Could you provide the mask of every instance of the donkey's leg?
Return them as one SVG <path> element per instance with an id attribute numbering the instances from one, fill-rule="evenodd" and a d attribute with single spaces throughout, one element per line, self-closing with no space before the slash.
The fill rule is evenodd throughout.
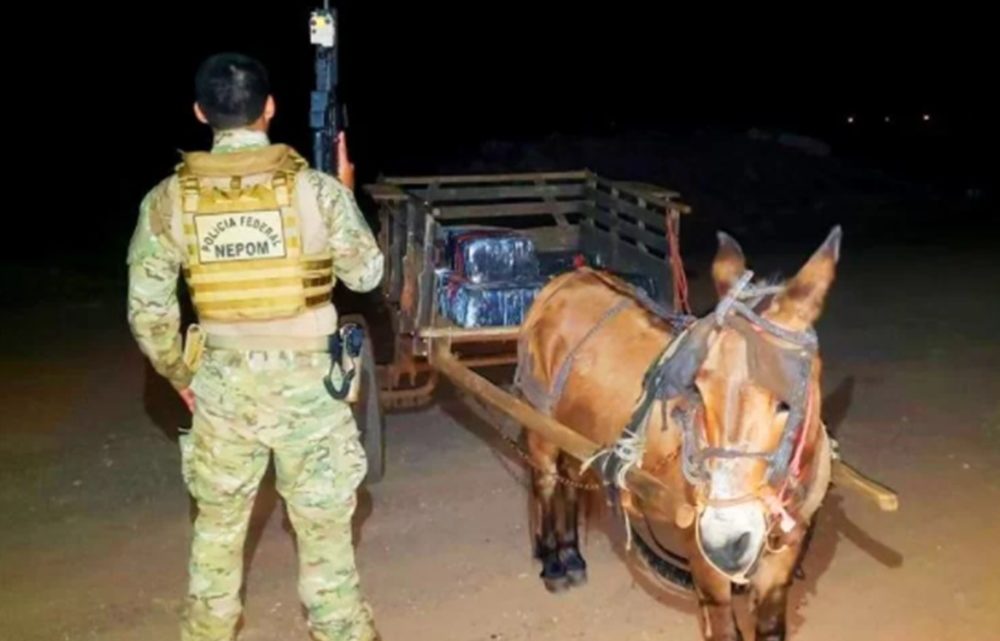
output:
<path id="1" fill-rule="evenodd" d="M 562 498 L 561 504 L 563 509 L 559 523 L 558 538 L 559 558 L 565 567 L 570 585 L 574 586 L 583 585 L 587 579 L 587 565 L 579 550 L 579 507 L 580 493 L 576 487 L 568 484 L 561 484 L 557 491 L 561 492 Z M 569 457 L 562 455 L 559 460 L 559 467 L 564 478 L 568 479 L 574 482 L 579 482 L 580 478 L 569 463 Z"/>
<path id="2" fill-rule="evenodd" d="M 787 596 L 801 544 L 787 546 L 779 552 L 767 555 L 761 559 L 760 564 L 753 576 L 751 583 L 751 591 L 752 607 L 756 616 L 756 641 L 784 641 L 786 637 L 786 622 Z"/>
<path id="3" fill-rule="evenodd" d="M 568 587 L 566 568 L 559 557 L 556 510 L 557 492 L 556 474 L 559 448 L 530 432 L 527 437 L 528 451 L 533 465 L 532 476 L 533 484 L 536 557 L 542 562 L 543 568 L 540 575 L 550 592 L 560 592 Z"/>
<path id="4" fill-rule="evenodd" d="M 737 625 L 732 606 L 732 592 L 730 580 L 716 571 L 702 558 L 700 553 L 694 553 L 691 557 L 691 568 L 697 594 L 700 616 L 704 638 L 708 641 L 742 641 L 742 636 Z"/>

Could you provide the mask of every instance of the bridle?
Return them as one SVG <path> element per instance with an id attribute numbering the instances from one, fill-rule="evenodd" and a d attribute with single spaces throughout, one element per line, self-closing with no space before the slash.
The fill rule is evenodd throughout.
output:
<path id="1" fill-rule="evenodd" d="M 812 365 L 818 349 L 817 335 L 810 329 L 799 332 L 790 331 L 761 316 L 756 310 L 763 302 L 784 291 L 782 286 L 752 287 L 753 271 L 746 270 L 736 281 L 711 313 L 701 318 L 671 316 L 668 320 L 684 328 L 679 336 L 669 344 L 648 369 L 643 382 L 643 392 L 628 424 L 615 444 L 598 452 L 584 467 L 598 461 L 612 502 L 617 504 L 620 489 L 624 489 L 627 470 L 640 464 L 645 449 L 646 433 L 654 402 L 660 401 L 666 420 L 668 402 L 675 401 L 669 417 L 682 428 L 682 467 L 685 478 L 696 490 L 698 514 L 708 506 L 723 507 L 758 500 L 762 501 L 783 531 L 789 532 L 796 523 L 784 506 L 792 479 L 798 477 L 809 424 L 814 418 Z M 778 446 L 773 451 L 763 452 L 706 445 L 707 437 L 699 427 L 698 414 L 704 411 L 704 402 L 695 384 L 696 377 L 723 328 L 733 329 L 746 339 L 750 381 L 769 390 L 789 408 Z M 721 459 L 759 459 L 767 466 L 764 483 L 741 497 L 722 499 L 710 497 L 706 488 L 710 480 L 708 462 Z"/>
<path id="2" fill-rule="evenodd" d="M 735 330 L 746 340 L 751 381 L 775 394 L 789 409 L 778 447 L 768 453 L 723 447 L 701 446 L 705 434 L 698 434 L 696 414 L 705 407 L 692 378 L 682 393 L 685 402 L 676 407 L 673 416 L 683 427 L 683 468 L 686 479 L 693 485 L 704 485 L 709 477 L 706 462 L 715 459 L 757 459 L 763 461 L 767 467 L 764 485 L 781 495 L 790 475 L 799 473 L 793 464 L 798 462 L 812 412 L 811 402 L 812 364 L 819 347 L 815 331 L 792 332 L 761 316 L 754 310 L 765 298 L 782 292 L 782 287 L 753 288 L 748 285 L 754 273 L 746 271 L 717 306 L 714 313 L 696 322 L 718 329 L 728 327 Z M 706 499 L 707 504 L 719 506 L 739 504 L 759 497 L 759 489 L 743 497 L 732 499 Z M 703 353 L 698 349 L 702 360 L 720 332 L 712 331 Z"/>

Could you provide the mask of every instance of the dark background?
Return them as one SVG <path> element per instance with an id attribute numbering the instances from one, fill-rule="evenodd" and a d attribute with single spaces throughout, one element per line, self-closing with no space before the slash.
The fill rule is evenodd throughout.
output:
<path id="1" fill-rule="evenodd" d="M 791 210 L 824 211 L 815 226 L 838 222 L 881 242 L 886 232 L 850 223 L 868 194 L 857 191 L 858 179 L 826 180 L 837 168 L 877 172 L 881 192 L 890 183 L 906 192 L 905 202 L 890 197 L 899 218 L 921 215 L 919 227 L 968 228 L 974 241 L 994 219 L 992 159 L 996 137 L 992 41 L 983 15 L 952 17 L 914 7 L 877 13 L 840 5 L 807 13 L 740 14 L 721 8 L 697 17 L 674 5 L 511 3 L 396 3 L 369 1 L 340 2 L 342 94 L 348 106 L 350 150 L 362 184 L 386 173 L 573 168 L 574 161 L 619 179 L 652 179 L 682 191 L 707 227 L 733 227 L 746 233 L 769 226 L 791 236 L 808 233 Z M 89 49 L 109 48 L 89 70 L 102 86 L 84 89 L 102 97 L 103 112 L 92 128 L 95 144 L 112 153 L 119 190 L 118 206 L 99 215 L 67 216 L 52 241 L 17 258 L 22 262 L 58 263 L 84 272 L 122 277 L 125 246 L 143 194 L 174 167 L 178 150 L 204 148 L 211 139 L 191 115 L 192 77 L 200 59 L 219 50 L 239 50 L 258 57 L 270 68 L 279 108 L 272 135 L 309 155 L 308 95 L 313 82 L 313 52 L 306 29 L 312 2 L 219 2 L 142 3 L 105 16 Z M 753 127 L 817 137 L 832 146 L 831 160 L 802 159 L 748 147 L 746 131 Z M 662 163 L 629 155 L 635 140 L 663 140 Z M 598 157 L 574 151 L 579 140 L 602 140 Z M 542 142 L 549 153 L 524 162 L 522 150 Z M 839 207 L 834 199 L 849 189 L 857 196 Z M 810 176 L 798 177 L 798 165 L 810 165 Z M 794 204 L 781 201 L 794 191 Z"/>

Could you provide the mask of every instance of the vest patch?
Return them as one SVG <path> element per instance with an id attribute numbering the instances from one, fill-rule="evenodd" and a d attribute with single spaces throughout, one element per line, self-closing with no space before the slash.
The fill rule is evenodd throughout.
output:
<path id="1" fill-rule="evenodd" d="M 199 214 L 194 216 L 195 231 L 199 250 L 199 262 L 203 264 L 286 257 L 287 253 L 285 239 L 283 219 L 279 210 L 213 214 Z"/>

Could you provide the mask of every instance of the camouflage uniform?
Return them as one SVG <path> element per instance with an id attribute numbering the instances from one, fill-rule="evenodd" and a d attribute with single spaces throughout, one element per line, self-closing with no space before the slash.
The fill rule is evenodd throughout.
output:
<path id="1" fill-rule="evenodd" d="M 157 372 L 179 390 L 190 386 L 197 399 L 191 432 L 180 435 L 183 478 L 199 507 L 191 549 L 188 596 L 182 631 L 183 641 L 232 641 L 242 610 L 239 594 L 243 578 L 243 549 L 254 497 L 273 452 L 279 492 L 285 500 L 298 542 L 298 591 L 315 638 L 320 641 L 370 641 L 375 635 L 371 612 L 360 591 L 351 539 L 351 521 L 356 505 L 356 490 L 366 472 L 366 461 L 350 406 L 329 396 L 321 380 L 331 367 L 329 354 L 273 350 L 208 349 L 196 373 L 189 372 L 183 361 L 176 284 L 185 256 L 175 235 L 151 222 L 167 207 L 176 207 L 177 181 L 172 176 L 153 189 L 142 203 L 138 224 L 129 248 L 128 318 L 135 338 Z M 371 291 L 382 278 L 383 257 L 349 190 L 330 176 L 308 169 L 298 188 L 301 197 L 317 206 L 326 233 L 325 244 L 334 254 L 334 275 L 354 291 Z M 332 305 L 298 318 L 253 323 L 249 330 L 234 323 L 213 325 L 208 331 L 280 335 L 324 335 L 336 330 L 336 313 Z M 266 146 L 269 142 L 263 133 L 236 131 L 217 136 L 212 152 L 220 153 Z"/>

